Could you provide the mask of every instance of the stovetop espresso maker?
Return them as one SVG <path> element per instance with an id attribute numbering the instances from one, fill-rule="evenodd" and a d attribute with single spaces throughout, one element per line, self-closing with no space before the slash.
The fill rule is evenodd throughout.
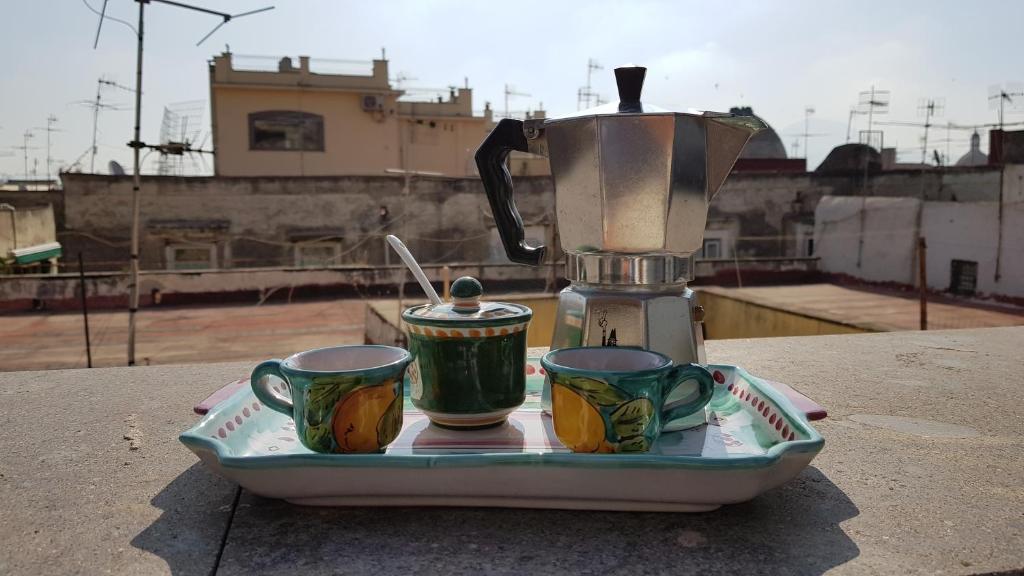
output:
<path id="1" fill-rule="evenodd" d="M 619 101 L 561 117 L 531 120 L 502 119 L 480 146 L 475 158 L 507 256 L 516 263 L 540 265 L 546 248 L 525 244 L 523 224 L 513 199 L 513 186 L 505 161 L 512 150 L 548 156 L 554 184 L 558 233 L 566 258 L 565 272 L 571 284 L 561 292 L 551 347 L 637 345 L 666 355 L 678 362 L 706 363 L 701 326 L 703 311 L 687 282 L 693 280 L 694 254 L 701 249 L 709 203 L 723 183 L 748 139 L 765 125 L 756 118 L 709 112 L 674 113 L 640 102 L 646 68 L 629 66 L 615 69 Z"/>

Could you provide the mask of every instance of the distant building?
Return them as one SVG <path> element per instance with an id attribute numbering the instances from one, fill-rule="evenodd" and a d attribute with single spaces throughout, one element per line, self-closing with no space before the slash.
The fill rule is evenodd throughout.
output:
<path id="1" fill-rule="evenodd" d="M 0 272 L 38 272 L 42 271 L 56 273 L 58 261 L 62 254 L 62 247 L 56 240 L 56 227 L 53 206 L 49 204 L 38 206 L 19 208 L 7 203 L 0 203 Z"/>
<path id="2" fill-rule="evenodd" d="M 787 155 L 785 147 L 775 130 L 762 118 L 753 113 L 752 107 L 747 106 L 730 108 L 729 113 L 738 116 L 753 117 L 762 121 L 767 128 L 754 134 L 743 148 L 739 157 L 745 159 L 786 159 Z"/>
<path id="3" fill-rule="evenodd" d="M 745 116 L 757 118 L 765 124 L 766 128 L 754 134 L 743 148 L 733 168 L 733 172 L 743 173 L 766 172 L 806 172 L 806 158 L 788 158 L 785 147 L 775 130 L 762 118 L 753 113 L 752 107 L 747 106 L 730 108 L 729 113 L 739 116 Z"/>
<path id="4" fill-rule="evenodd" d="M 988 156 L 980 151 L 980 136 L 976 130 L 971 137 L 970 150 L 966 153 L 956 162 L 956 166 L 982 166 L 988 164 Z"/>
<path id="5" fill-rule="evenodd" d="M 309 176 L 376 175 L 406 170 L 449 176 L 475 176 L 474 152 L 493 124 L 489 106 L 481 117 L 473 114 L 471 88 L 451 88 L 447 98 L 428 102 L 400 101 L 403 91 L 390 86 L 387 60 L 373 60 L 371 75 L 327 74 L 310 72 L 310 58 L 300 56 L 297 68 L 289 57 L 280 59 L 276 72 L 235 69 L 231 52 L 215 56 L 209 67 L 213 142 L 215 150 L 215 176 Z"/>

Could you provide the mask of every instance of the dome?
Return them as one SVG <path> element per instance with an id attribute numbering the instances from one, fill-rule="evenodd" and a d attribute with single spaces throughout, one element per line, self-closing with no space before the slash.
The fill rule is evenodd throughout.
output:
<path id="1" fill-rule="evenodd" d="M 738 158 L 745 159 L 750 159 L 754 158 L 783 159 L 787 158 L 786 149 L 780 138 L 771 126 L 761 118 L 754 114 L 751 107 L 731 107 L 729 111 L 733 115 L 754 117 L 764 123 L 767 128 L 754 134 L 747 143 Z"/>
<path id="2" fill-rule="evenodd" d="M 864 170 L 866 161 L 869 172 L 878 172 L 881 168 L 881 156 L 875 149 L 865 144 L 852 143 L 838 146 L 833 149 L 815 171 L 817 173 L 844 173 Z"/>
<path id="3" fill-rule="evenodd" d="M 966 153 L 954 164 L 959 167 L 979 166 L 988 164 L 988 157 L 980 151 L 980 136 L 976 130 L 971 137 L 971 141 L 970 150 Z"/>

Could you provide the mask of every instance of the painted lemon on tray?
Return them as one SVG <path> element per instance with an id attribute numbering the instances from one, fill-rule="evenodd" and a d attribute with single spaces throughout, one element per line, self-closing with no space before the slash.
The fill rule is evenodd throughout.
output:
<path id="1" fill-rule="evenodd" d="M 614 452 L 614 448 L 607 443 L 604 420 L 596 408 L 581 395 L 558 383 L 552 383 L 552 412 L 555 416 L 554 421 L 555 432 L 560 441 L 574 452 Z"/>
<path id="2" fill-rule="evenodd" d="M 335 442 L 339 452 L 356 453 L 378 452 L 396 437 L 401 427 L 402 419 L 402 408 L 401 401 L 392 382 L 358 389 L 344 397 L 335 407 L 332 425 Z"/>

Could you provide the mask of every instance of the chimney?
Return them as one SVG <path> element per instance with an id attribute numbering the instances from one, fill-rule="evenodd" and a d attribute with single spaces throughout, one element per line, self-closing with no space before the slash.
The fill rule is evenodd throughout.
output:
<path id="1" fill-rule="evenodd" d="M 999 165 L 1003 164 L 1003 139 L 1004 131 L 1001 129 L 993 129 L 989 131 L 989 142 L 988 165 Z"/>

